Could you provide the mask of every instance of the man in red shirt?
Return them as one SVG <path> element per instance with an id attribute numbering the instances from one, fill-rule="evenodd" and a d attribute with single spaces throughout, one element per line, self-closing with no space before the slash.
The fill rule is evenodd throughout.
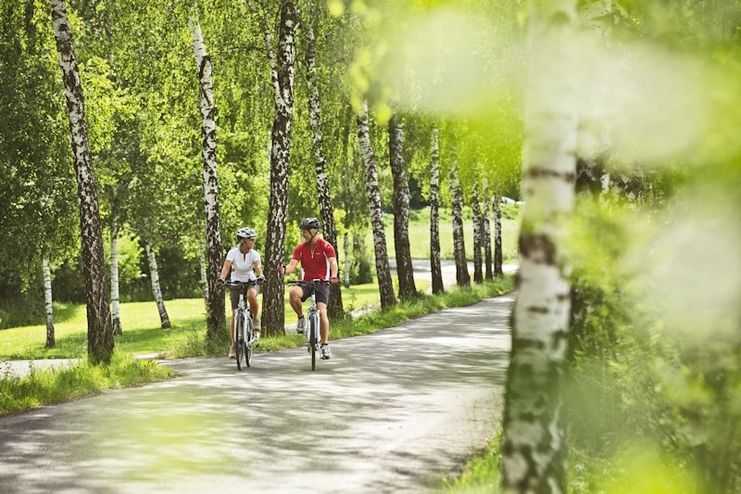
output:
<path id="1" fill-rule="evenodd" d="M 329 320 L 327 314 L 327 304 L 329 300 L 329 285 L 313 285 L 311 281 L 317 279 L 328 280 L 332 283 L 338 283 L 338 268 L 335 249 L 330 243 L 324 240 L 319 232 L 321 225 L 317 218 L 305 218 L 300 222 L 301 234 L 304 241 L 295 247 L 291 260 L 287 266 L 278 268 L 280 275 L 289 274 L 295 271 L 299 262 L 303 271 L 302 280 L 307 283 L 292 287 L 289 296 L 290 305 L 298 316 L 297 332 L 302 334 L 305 330 L 305 322 L 302 304 L 315 291 L 317 308 L 320 316 L 321 359 L 331 359 L 331 353 L 328 342 L 329 328 Z"/>

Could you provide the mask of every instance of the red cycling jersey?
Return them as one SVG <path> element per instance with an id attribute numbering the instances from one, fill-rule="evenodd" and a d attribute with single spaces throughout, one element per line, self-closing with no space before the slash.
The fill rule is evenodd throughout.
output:
<path id="1" fill-rule="evenodd" d="M 320 238 L 316 240 L 313 248 L 305 242 L 298 245 L 294 250 L 292 258 L 300 262 L 303 272 L 302 280 L 325 279 L 330 279 L 330 267 L 329 258 L 336 257 L 336 253 L 334 247 L 328 242 Z"/>

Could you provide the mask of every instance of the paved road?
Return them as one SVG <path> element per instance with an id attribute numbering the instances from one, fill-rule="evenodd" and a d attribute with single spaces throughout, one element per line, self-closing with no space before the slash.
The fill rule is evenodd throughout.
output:
<path id="1" fill-rule="evenodd" d="M 510 340 L 507 325 L 513 296 L 504 296 L 467 307 L 441 311 L 371 335 L 334 342 L 334 359 L 320 362 L 313 374 L 305 349 L 256 355 L 253 369 L 240 373 L 228 359 L 189 359 L 170 362 L 184 377 L 135 389 L 111 391 L 95 397 L 0 419 L 0 491 L 9 493 L 64 492 L 126 493 L 157 492 L 422 492 L 439 485 L 442 475 L 452 472 L 494 435 L 501 407 Z"/>

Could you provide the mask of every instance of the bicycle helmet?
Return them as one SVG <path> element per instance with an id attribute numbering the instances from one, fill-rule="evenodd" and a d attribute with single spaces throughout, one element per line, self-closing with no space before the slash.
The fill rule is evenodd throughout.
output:
<path id="1" fill-rule="evenodd" d="M 301 230 L 308 230 L 312 229 L 319 230 L 321 227 L 320 221 L 317 218 L 311 217 L 310 218 L 306 218 L 301 221 L 300 226 Z"/>
<path id="2" fill-rule="evenodd" d="M 248 227 L 245 227 L 238 229 L 236 234 L 237 238 L 238 241 L 243 239 L 247 239 L 250 238 L 254 239 L 258 236 L 257 235 L 256 231 L 252 228 Z"/>

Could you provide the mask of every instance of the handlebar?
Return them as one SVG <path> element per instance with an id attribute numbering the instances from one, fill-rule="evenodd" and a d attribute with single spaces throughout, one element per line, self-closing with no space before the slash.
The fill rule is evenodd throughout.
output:
<path id="1" fill-rule="evenodd" d="M 256 280 L 251 280 L 247 282 L 234 281 L 224 282 L 222 286 L 229 287 L 249 287 L 262 284 L 265 280 L 260 280 L 254 279 Z"/>
<path id="2" fill-rule="evenodd" d="M 287 285 L 296 286 L 308 283 L 320 285 L 328 285 L 332 282 L 328 279 L 314 279 L 312 280 L 308 280 L 290 281 L 286 282 Z"/>

